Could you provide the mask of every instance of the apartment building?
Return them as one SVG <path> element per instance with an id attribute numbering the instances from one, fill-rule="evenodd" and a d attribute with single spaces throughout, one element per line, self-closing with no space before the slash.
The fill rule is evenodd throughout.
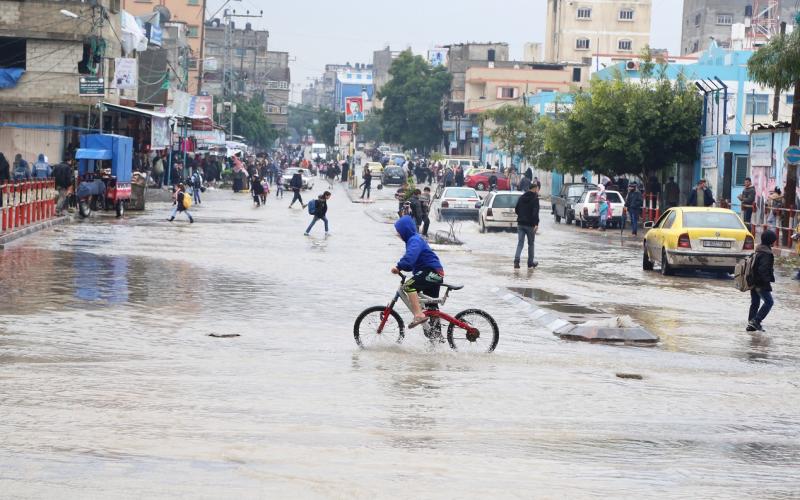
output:
<path id="1" fill-rule="evenodd" d="M 788 24 L 794 24 L 794 17 L 797 11 L 797 6 L 795 0 L 787 0 L 771 2 L 765 1 L 757 2 L 753 0 L 684 0 L 682 26 L 681 51 L 683 55 L 692 54 L 707 50 L 714 39 L 721 48 L 732 48 L 732 28 L 734 24 L 743 24 L 750 27 L 754 16 L 769 17 L 773 30 L 777 31 L 780 22 L 784 21 Z M 760 11 L 754 13 L 754 8 Z"/>
<path id="2" fill-rule="evenodd" d="M 592 63 L 596 58 L 603 57 L 615 59 L 638 55 L 650 42 L 652 0 L 547 0 L 545 60 L 549 62 L 577 62 Z"/>
<path id="3" fill-rule="evenodd" d="M 160 6 L 166 7 L 171 15 L 170 21 L 186 24 L 186 38 L 192 54 L 187 60 L 188 72 L 188 78 L 187 91 L 191 94 L 197 94 L 200 82 L 199 61 L 202 53 L 201 49 L 205 35 L 204 16 L 204 0 L 121 0 L 121 8 L 136 16 L 143 16 L 153 12 Z M 114 3 L 119 4 L 120 0 L 115 0 Z"/>

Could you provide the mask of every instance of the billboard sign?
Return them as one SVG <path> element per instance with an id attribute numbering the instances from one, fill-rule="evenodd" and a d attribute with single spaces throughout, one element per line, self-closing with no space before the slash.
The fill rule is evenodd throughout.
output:
<path id="1" fill-rule="evenodd" d="M 105 96 L 105 83 L 104 78 L 95 76 L 87 76 L 89 75 L 79 77 L 79 96 Z"/>
<path id="2" fill-rule="evenodd" d="M 434 67 L 443 66 L 447 65 L 448 52 L 448 48 L 437 48 L 428 51 L 428 61 L 430 65 Z"/>
<path id="3" fill-rule="evenodd" d="M 115 71 L 114 80 L 115 84 L 118 89 L 136 89 L 138 81 L 137 72 L 138 67 L 136 59 L 132 58 L 115 58 Z"/>
<path id="4" fill-rule="evenodd" d="M 346 97 L 345 116 L 347 123 L 360 122 L 364 122 L 364 115 L 363 98 L 360 96 L 356 97 Z"/>

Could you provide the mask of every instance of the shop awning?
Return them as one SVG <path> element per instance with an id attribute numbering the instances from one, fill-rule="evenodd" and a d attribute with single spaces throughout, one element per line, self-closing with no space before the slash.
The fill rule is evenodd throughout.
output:
<path id="1" fill-rule="evenodd" d="M 136 114 L 143 116 L 155 117 L 160 118 L 168 118 L 173 115 L 167 114 L 145 109 L 126 106 L 116 104 L 106 103 L 102 103 L 111 110 Z"/>
<path id="2" fill-rule="evenodd" d="M 75 157 L 76 159 L 99 160 L 112 160 L 112 154 L 111 150 L 99 149 L 79 148 L 81 149 L 77 149 Z"/>

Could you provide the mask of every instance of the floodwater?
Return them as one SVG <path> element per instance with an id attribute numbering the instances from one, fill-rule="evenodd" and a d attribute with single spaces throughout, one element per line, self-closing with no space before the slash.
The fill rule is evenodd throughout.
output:
<path id="1" fill-rule="evenodd" d="M 391 227 L 368 215 L 371 210 L 392 208 L 389 200 L 367 206 L 350 203 L 342 188 L 335 188 L 329 211 L 332 235 L 325 240 L 319 223 L 310 239 L 301 235 L 310 217 L 301 209 L 286 210 L 289 200 L 270 199 L 266 208 L 253 209 L 246 195 L 208 191 L 205 204 L 193 210 L 198 223 L 166 222 L 168 206 L 154 204 L 149 212 L 119 220 L 102 217 L 41 233 L 0 251 L 0 496 L 7 498 L 627 498 L 795 498 L 800 496 L 800 342 L 797 325 L 800 288 L 783 273 L 776 287 L 776 308 L 765 324 L 767 334 L 744 333 L 748 298 L 733 289 L 731 280 L 701 274 L 669 278 L 643 271 L 637 242 L 552 224 L 545 209 L 537 247 L 538 270 L 515 272 L 510 266 L 516 235 L 508 233 L 479 234 L 472 222 L 457 226 L 465 246 L 441 249 L 448 281 L 466 284 L 443 309 L 452 313 L 473 306 L 488 310 L 498 321 L 501 334 L 497 351 L 488 355 L 452 353 L 444 344 L 431 349 L 417 330 L 408 331 L 405 345 L 376 351 L 359 351 L 352 338 L 352 322 L 363 308 L 388 302 L 399 281 L 388 272 L 403 250 Z M 626 314 L 662 338 L 654 349 L 562 342 L 490 291 L 496 286 L 514 288 L 535 302 L 577 316 Z M 642 381 L 616 378 L 620 372 L 643 375 Z"/>

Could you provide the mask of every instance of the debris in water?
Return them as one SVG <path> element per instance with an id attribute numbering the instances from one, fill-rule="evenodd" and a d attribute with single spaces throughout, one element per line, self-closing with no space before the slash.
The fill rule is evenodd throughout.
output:
<path id="1" fill-rule="evenodd" d="M 639 374 L 627 373 L 616 373 L 616 377 L 623 379 L 627 379 L 642 380 L 643 376 Z"/>
<path id="2" fill-rule="evenodd" d="M 210 333 L 212 334 L 208 334 L 208 336 L 216 338 L 230 338 L 242 336 L 239 334 L 222 334 Z"/>

